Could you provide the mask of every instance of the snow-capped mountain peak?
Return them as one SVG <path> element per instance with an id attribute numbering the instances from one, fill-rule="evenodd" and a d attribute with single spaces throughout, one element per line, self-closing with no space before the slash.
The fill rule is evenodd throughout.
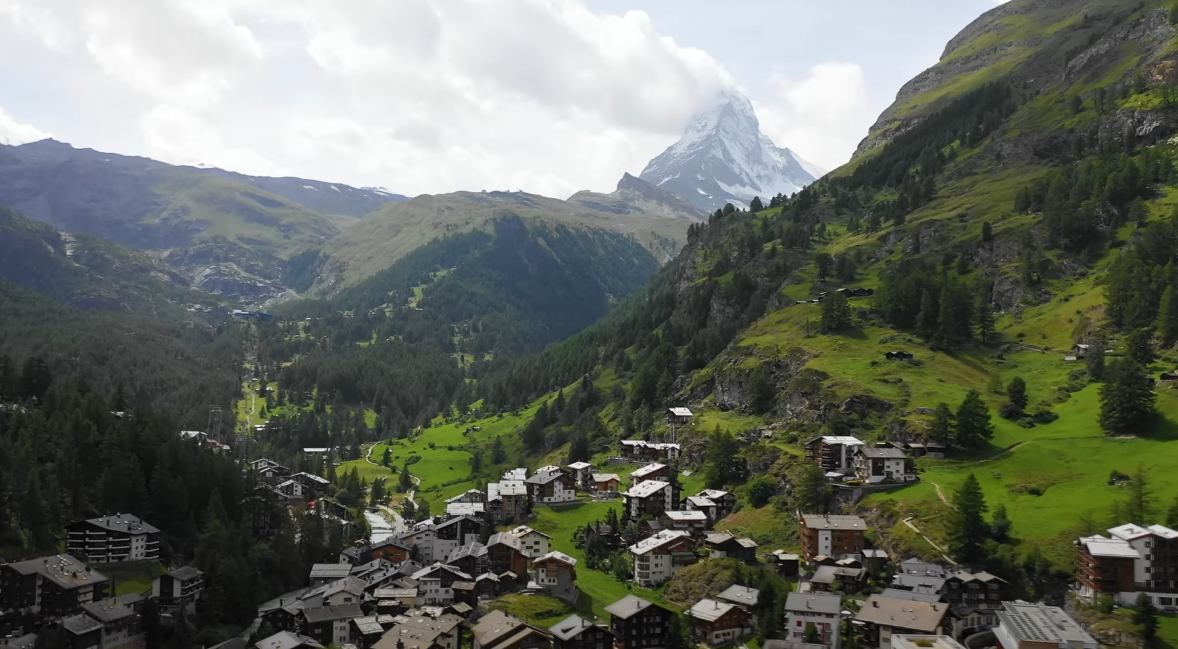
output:
<path id="1" fill-rule="evenodd" d="M 762 132 L 751 102 L 742 94 L 734 90 L 725 90 L 719 97 L 715 107 L 698 115 L 686 129 L 681 139 L 648 163 L 639 178 L 673 193 L 706 211 L 713 211 L 730 202 L 743 207 L 756 195 L 764 201 L 780 193 L 788 197 L 826 173 L 822 169 L 804 160 L 787 148 L 778 147 Z"/>

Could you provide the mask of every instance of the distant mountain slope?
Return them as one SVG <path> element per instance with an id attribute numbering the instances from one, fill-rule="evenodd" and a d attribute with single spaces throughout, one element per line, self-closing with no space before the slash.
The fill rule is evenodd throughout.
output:
<path id="1" fill-rule="evenodd" d="M 183 275 L 154 257 L 89 234 L 72 234 L 60 231 L 50 225 L 26 219 L 12 210 L 0 208 L 0 277 L 58 302 L 78 308 L 145 313 L 157 313 L 165 308 L 193 304 L 211 305 L 213 296 L 190 289 L 190 283 Z"/>
<path id="2" fill-rule="evenodd" d="M 292 177 L 277 177 L 251 176 L 214 168 L 203 168 L 207 172 L 221 175 L 232 180 L 250 184 L 264 191 L 295 202 L 307 208 L 327 214 L 336 214 L 363 217 L 387 203 L 407 201 L 409 197 L 393 193 L 383 188 L 357 188 L 342 184 Z"/>
<path id="3" fill-rule="evenodd" d="M 90 233 L 161 256 L 200 287 L 245 298 L 260 298 L 283 291 L 282 262 L 295 254 L 323 244 L 356 220 L 355 215 L 394 197 L 343 186 L 296 179 L 257 179 L 216 170 L 173 166 L 153 160 L 78 149 L 51 139 L 15 147 L 0 146 L 0 203 L 69 232 Z M 306 205 L 333 209 L 333 215 L 318 211 Z"/>
<path id="4" fill-rule="evenodd" d="M 754 196 L 759 196 L 766 204 L 771 197 L 781 194 L 788 197 L 826 173 L 816 166 L 803 160 L 789 149 L 777 147 L 760 129 L 759 123 L 749 99 L 735 91 L 725 91 L 716 107 L 698 116 L 686 130 L 682 138 L 648 163 L 639 177 L 657 187 L 676 194 L 706 212 L 712 212 L 730 202 L 745 208 Z"/>
<path id="5" fill-rule="evenodd" d="M 610 194 L 603 194 L 587 191 L 578 192 L 569 198 L 569 202 L 576 203 L 592 209 L 626 215 L 636 213 L 672 219 L 706 219 L 707 214 L 694 205 L 667 191 L 629 174 L 625 173 L 614 192 Z"/>
<path id="6" fill-rule="evenodd" d="M 660 261 L 673 257 L 685 241 L 688 227 L 703 216 L 666 193 L 638 189 L 639 183 L 622 180 L 619 191 L 607 196 L 581 192 L 568 201 L 519 192 L 459 192 L 441 195 L 423 195 L 406 202 L 387 204 L 324 246 L 319 278 L 314 290 L 321 294 L 330 294 L 370 276 L 432 240 L 447 235 L 489 228 L 494 219 L 515 216 L 567 225 L 599 228 L 632 236 Z"/>

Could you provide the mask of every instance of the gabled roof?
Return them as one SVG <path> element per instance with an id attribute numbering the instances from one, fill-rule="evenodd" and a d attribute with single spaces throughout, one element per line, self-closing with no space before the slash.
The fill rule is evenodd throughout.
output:
<path id="1" fill-rule="evenodd" d="M 348 620 L 363 616 L 363 612 L 358 604 L 345 604 L 337 606 L 322 606 L 318 607 L 304 608 L 303 614 L 308 624 L 316 624 L 329 621 L 344 620 Z"/>
<path id="2" fill-rule="evenodd" d="M 607 482 L 612 480 L 621 481 L 621 479 L 619 475 L 615 473 L 593 473 L 591 477 L 594 482 Z"/>
<path id="3" fill-rule="evenodd" d="M 830 593 L 789 593 L 785 605 L 785 612 L 837 614 L 841 611 L 841 597 Z"/>
<path id="4" fill-rule="evenodd" d="M 644 539 L 633 545 L 629 546 L 628 550 L 631 554 L 638 555 L 646 554 L 665 545 L 685 539 L 690 540 L 691 536 L 688 532 L 679 530 L 663 530 L 658 533 Z"/>
<path id="5" fill-rule="evenodd" d="M 673 407 L 668 409 L 671 414 L 677 417 L 692 417 L 693 415 L 692 411 L 685 407 Z"/>
<path id="6" fill-rule="evenodd" d="M 568 468 L 577 471 L 589 468 L 591 468 L 593 465 L 587 462 L 581 461 L 577 462 L 571 463 L 566 467 Z"/>
<path id="7" fill-rule="evenodd" d="M 111 599 L 91 602 L 82 605 L 82 609 L 89 616 L 105 624 L 121 619 L 133 616 L 137 614 L 135 609 L 123 602 Z"/>
<path id="8" fill-rule="evenodd" d="M 702 496 L 689 496 L 686 500 L 696 507 L 704 508 L 717 506 L 713 500 Z"/>
<path id="9" fill-rule="evenodd" d="M 689 522 L 696 521 L 707 521 L 707 514 L 699 510 L 670 510 L 663 513 L 673 521 Z"/>
<path id="10" fill-rule="evenodd" d="M 567 641 L 576 637 L 586 630 L 594 628 L 596 625 L 586 620 L 575 614 L 574 614 L 549 628 L 549 632 L 556 638 Z"/>
<path id="11" fill-rule="evenodd" d="M 324 486 L 330 485 L 330 481 L 325 478 L 305 472 L 301 472 L 292 475 L 291 478 L 296 480 L 301 477 Z"/>
<path id="12" fill-rule="evenodd" d="M 735 539 L 734 536 L 726 532 L 710 532 L 705 535 L 705 542 L 708 544 L 721 545 Z"/>
<path id="13" fill-rule="evenodd" d="M 1178 538 L 1178 531 L 1169 528 L 1159 524 L 1149 525 L 1148 529 L 1156 535 L 1169 540 L 1176 538 Z"/>
<path id="14" fill-rule="evenodd" d="M 627 491 L 622 493 L 623 496 L 639 498 L 645 498 L 653 495 L 670 486 L 670 483 L 658 480 L 646 480 L 633 487 Z"/>
<path id="15" fill-rule="evenodd" d="M 926 593 L 890 588 L 886 588 L 881 594 L 886 597 L 897 599 L 926 602 L 932 603 L 940 601 L 940 595 L 935 593 Z"/>
<path id="16" fill-rule="evenodd" d="M 1124 540 L 1119 538 L 1110 539 L 1099 535 L 1088 537 L 1083 537 L 1079 540 L 1081 545 L 1093 556 L 1133 559 L 1140 558 L 1140 553 Z"/>
<path id="17" fill-rule="evenodd" d="M 351 564 L 331 563 L 318 563 L 313 565 L 310 574 L 310 579 L 341 579 L 351 574 L 352 568 Z"/>
<path id="18" fill-rule="evenodd" d="M 565 478 L 569 478 L 569 476 L 562 471 L 558 469 L 554 471 L 545 471 L 539 472 L 524 481 L 529 484 L 543 485 Z"/>
<path id="19" fill-rule="evenodd" d="M 935 633 L 948 610 L 948 604 L 915 601 L 872 595 L 855 616 L 856 621 L 871 623 L 889 627 L 906 629 L 929 633 Z"/>
<path id="20" fill-rule="evenodd" d="M 717 598 L 725 601 L 752 606 L 756 605 L 759 599 L 759 590 L 757 589 L 738 585 L 733 585 L 720 593 Z"/>
<path id="21" fill-rule="evenodd" d="M 354 618 L 352 621 L 356 626 L 360 634 L 368 636 L 373 635 L 383 635 L 384 629 L 379 622 L 377 616 L 370 616 L 368 617 Z"/>
<path id="22" fill-rule="evenodd" d="M 714 621 L 719 619 L 737 607 L 732 604 L 711 599 L 702 599 L 690 608 L 687 614 L 689 617 L 706 621 Z"/>
<path id="23" fill-rule="evenodd" d="M 730 492 L 714 489 L 705 489 L 694 496 L 715 500 L 723 499 L 731 495 Z"/>
<path id="24" fill-rule="evenodd" d="M 538 535 L 550 540 L 552 539 L 552 537 L 530 527 L 525 525 L 521 525 L 511 530 L 509 534 L 521 538 L 533 534 Z"/>
<path id="25" fill-rule="evenodd" d="M 412 577 L 417 580 L 421 580 L 442 571 L 449 572 L 457 578 L 461 580 L 469 580 L 473 579 L 470 575 L 453 566 L 439 562 L 413 573 Z"/>
<path id="26" fill-rule="evenodd" d="M 290 632 L 283 631 L 273 635 L 258 642 L 254 645 L 259 649 L 296 649 L 302 647 L 309 647 L 313 649 L 322 649 L 323 645 L 311 638 Z"/>
<path id="27" fill-rule="evenodd" d="M 533 565 L 549 560 L 554 560 L 559 561 L 573 567 L 577 565 L 577 560 L 568 555 L 558 551 L 552 551 L 532 561 Z"/>
<path id="28" fill-rule="evenodd" d="M 627 619 L 651 607 L 658 607 L 655 604 L 634 595 L 629 595 L 605 608 L 613 617 L 621 619 Z"/>
<path id="29" fill-rule="evenodd" d="M 446 503 L 451 503 L 459 500 L 473 494 L 483 495 L 483 492 L 478 489 L 470 489 L 463 493 L 453 497 L 445 500 Z"/>
<path id="30" fill-rule="evenodd" d="M 640 478 L 663 470 L 667 468 L 666 465 L 659 463 L 651 463 L 632 472 L 631 478 Z"/>
<path id="31" fill-rule="evenodd" d="M 488 537 L 487 547 L 490 548 L 497 545 L 506 545 L 518 551 L 522 552 L 523 548 L 522 542 L 520 538 L 509 533 L 503 532 L 498 532 Z"/>
<path id="32" fill-rule="evenodd" d="M 900 449 L 889 447 L 859 447 L 856 452 L 868 458 L 875 459 L 906 459 L 907 455 Z"/>

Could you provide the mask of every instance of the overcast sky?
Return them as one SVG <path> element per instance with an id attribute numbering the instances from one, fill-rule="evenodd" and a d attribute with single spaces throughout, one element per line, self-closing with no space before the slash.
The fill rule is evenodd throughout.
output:
<path id="1" fill-rule="evenodd" d="M 764 130 L 776 143 L 827 169 L 842 164 L 903 83 L 937 61 L 947 40 L 998 0 L 138 0 L 0 0 L 0 140 L 15 144 L 51 136 L 78 146 L 187 164 L 203 163 L 258 175 L 294 175 L 413 194 L 486 189 L 519 189 L 562 198 L 580 189 L 611 190 L 624 171 L 638 174 L 647 161 L 675 141 L 693 114 L 706 108 L 720 87 L 738 86 L 752 98 Z"/>

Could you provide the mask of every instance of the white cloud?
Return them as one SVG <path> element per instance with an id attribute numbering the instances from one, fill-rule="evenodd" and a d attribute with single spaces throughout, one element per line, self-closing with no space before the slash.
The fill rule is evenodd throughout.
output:
<path id="1" fill-rule="evenodd" d="M 227 10 L 216 3 L 196 0 L 89 0 L 81 13 L 81 28 L 85 34 L 87 51 L 106 73 L 158 101 L 203 109 L 218 102 L 223 93 L 231 88 L 233 77 L 262 60 L 262 49 L 248 28 L 234 22 Z"/>
<path id="2" fill-rule="evenodd" d="M 3 108 L 0 106 L 0 143 L 11 145 L 17 145 L 41 140 L 52 136 L 30 125 L 19 122 Z"/>
<path id="3" fill-rule="evenodd" d="M 876 117 L 870 109 L 863 70 L 857 63 L 829 62 L 814 66 L 803 79 L 796 80 L 776 71 L 767 82 L 773 90 L 766 99 L 755 103 L 762 129 L 779 145 L 789 147 L 811 162 L 831 170 L 847 161 Z"/>
<path id="4" fill-rule="evenodd" d="M 83 70 L 87 81 L 76 88 L 78 111 L 86 111 L 87 92 L 121 108 L 137 139 L 118 151 L 145 154 L 172 162 L 213 164 L 253 173 L 284 172 L 357 184 L 386 186 L 406 193 L 518 188 L 560 197 L 581 189 L 611 189 L 624 170 L 636 172 L 679 135 L 694 113 L 708 105 L 719 89 L 732 83 L 724 67 L 704 51 L 682 46 L 658 31 L 647 14 L 635 10 L 621 15 L 592 12 L 579 0 L 151 0 L 89 0 L 79 6 L 68 0 L 0 0 L 0 28 L 6 23 L 77 60 L 72 69 Z M 85 132 L 60 135 L 85 146 Z"/>
<path id="5" fill-rule="evenodd" d="M 185 165 L 205 164 L 250 174 L 278 176 L 287 175 L 286 171 L 249 148 L 227 145 L 217 131 L 202 119 L 175 106 L 169 105 L 159 105 L 150 111 L 142 121 L 142 131 L 148 155 L 156 159 L 174 164 Z"/>

